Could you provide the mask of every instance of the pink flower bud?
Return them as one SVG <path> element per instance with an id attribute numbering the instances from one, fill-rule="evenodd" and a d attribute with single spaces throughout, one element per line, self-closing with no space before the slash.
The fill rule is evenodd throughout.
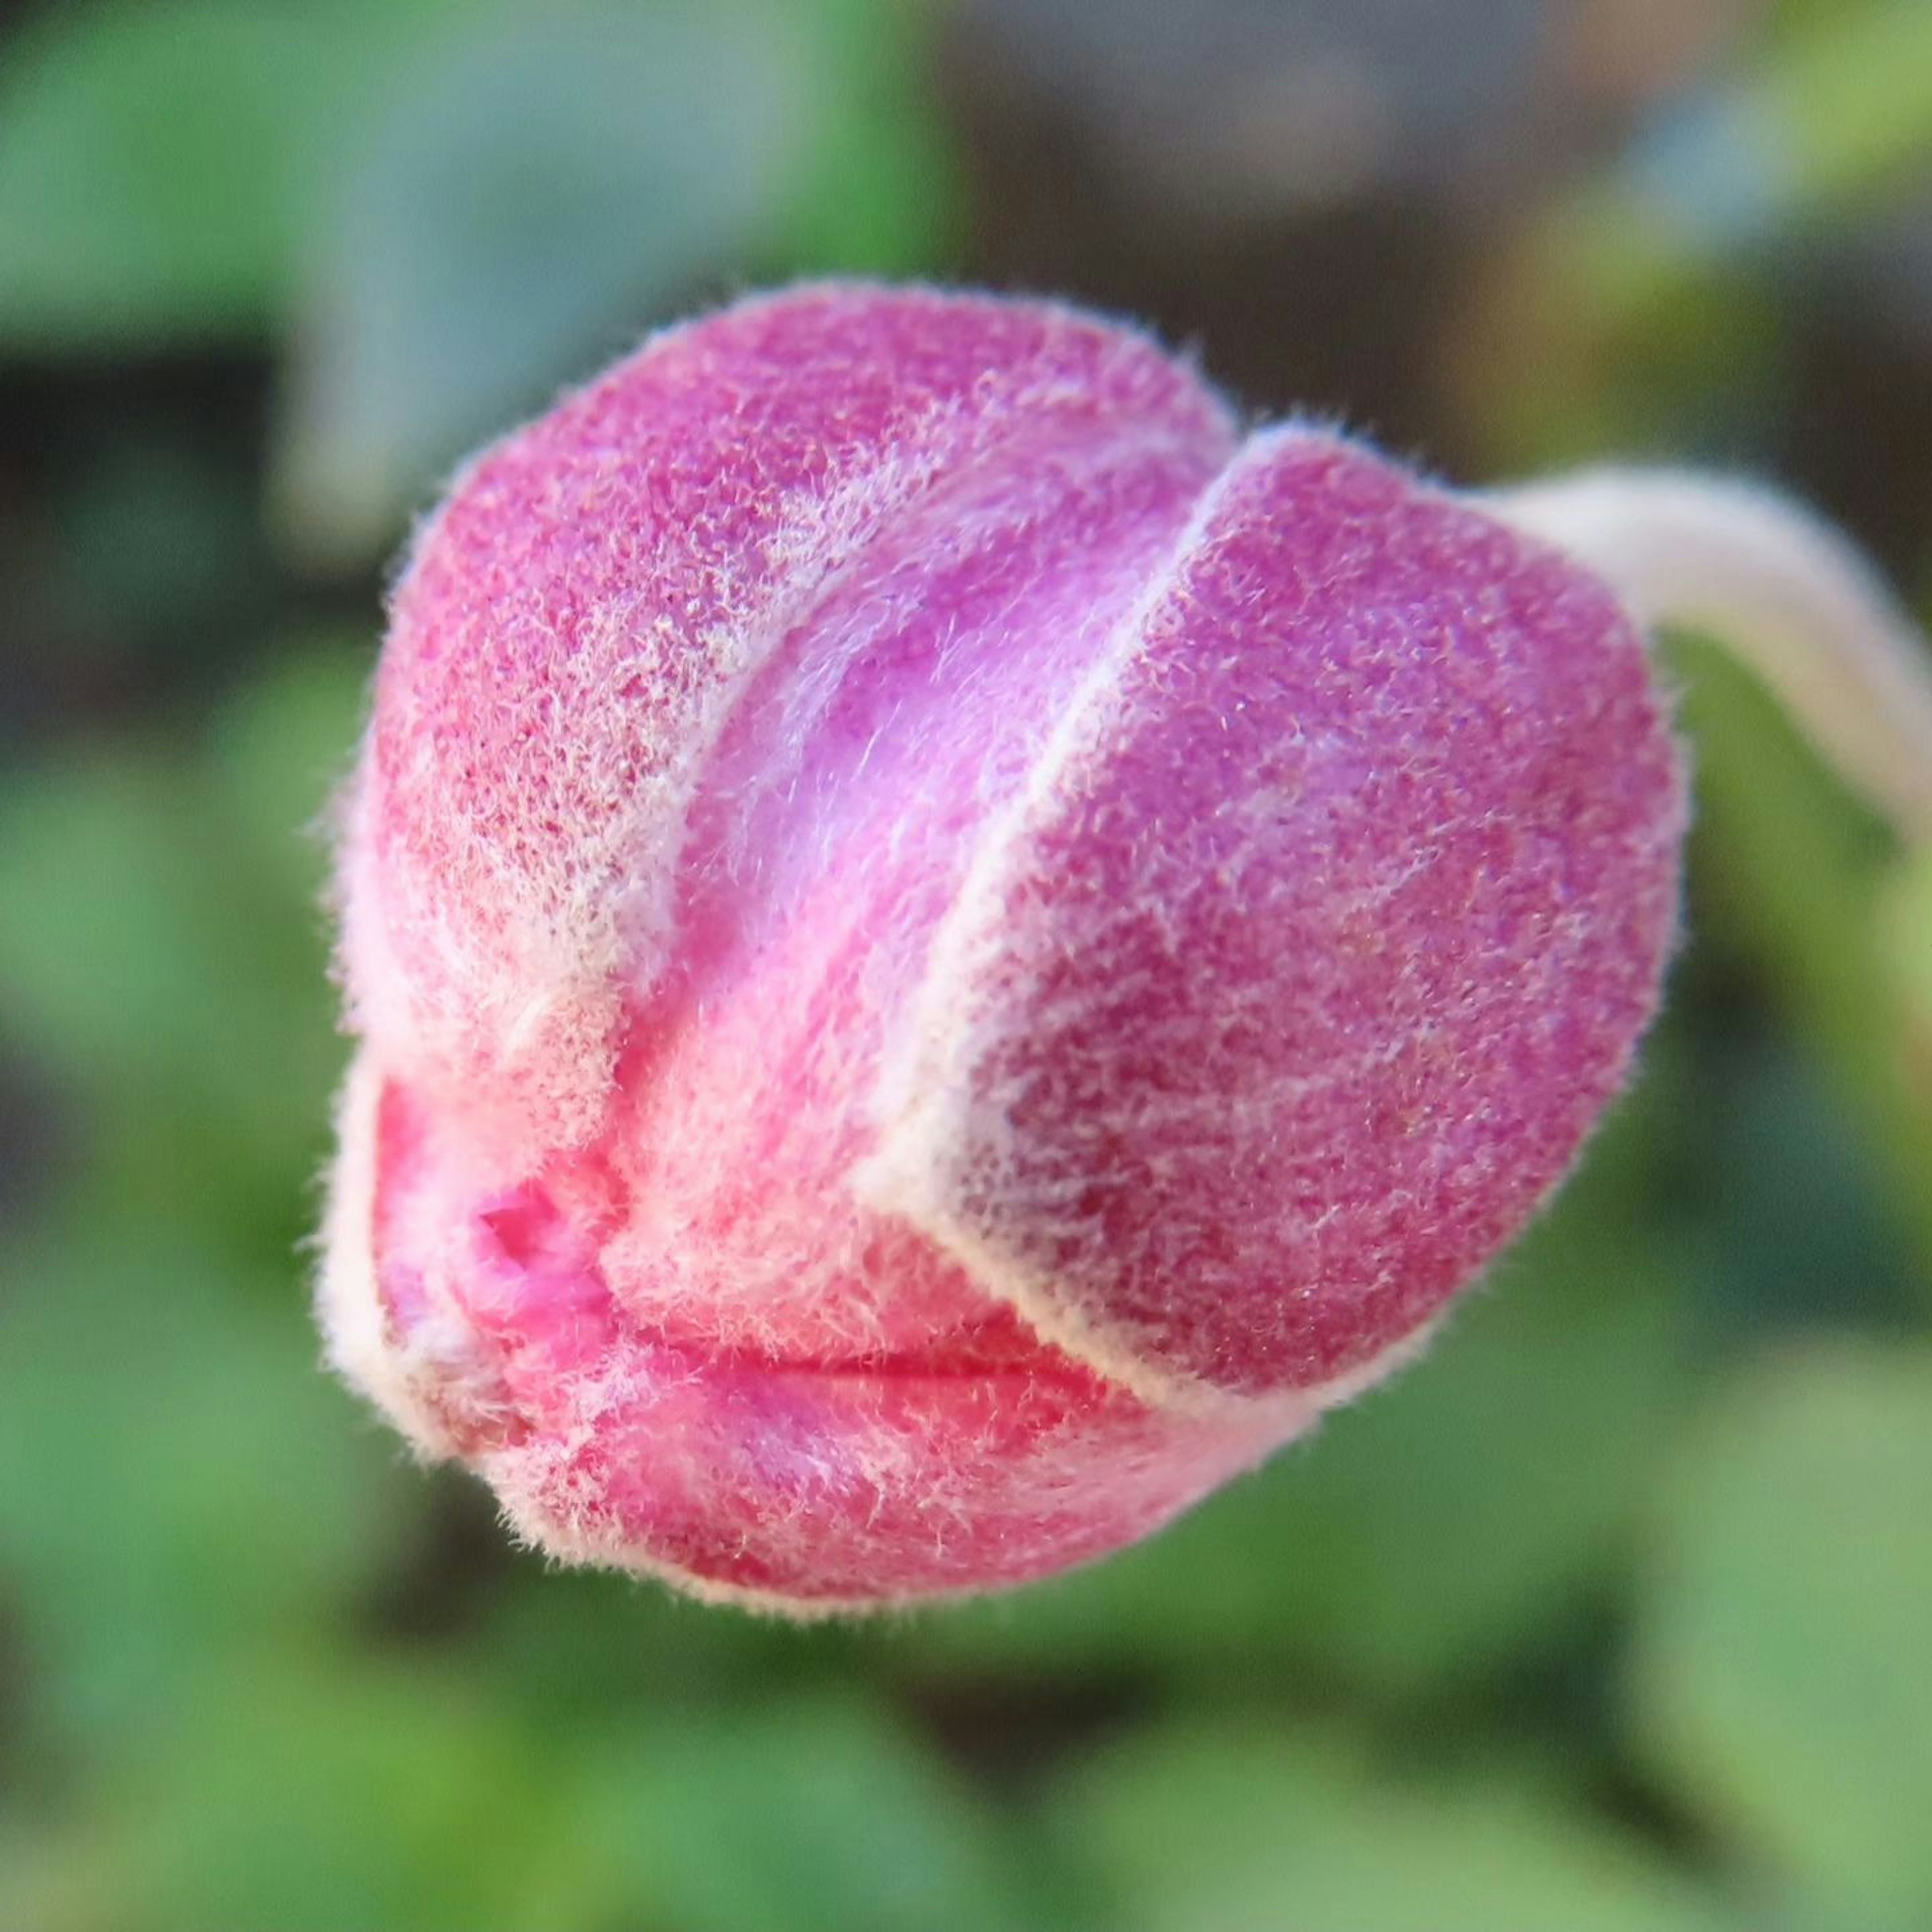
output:
<path id="1" fill-rule="evenodd" d="M 559 1556 L 653 1572 L 698 1592 L 802 1612 L 1018 1583 L 1138 1538 L 1386 1372 L 1538 1206 L 1626 1074 L 1673 934 L 1684 799 L 1640 638 L 1609 589 L 1550 548 L 1326 430 L 1293 423 L 1247 436 L 1192 372 L 1129 329 L 1040 302 L 830 286 L 757 299 L 665 335 L 476 461 L 422 535 L 399 591 L 340 854 L 344 964 L 361 1050 L 343 1102 L 322 1298 L 335 1360 L 424 1450 L 481 1471 L 522 1535 Z"/>

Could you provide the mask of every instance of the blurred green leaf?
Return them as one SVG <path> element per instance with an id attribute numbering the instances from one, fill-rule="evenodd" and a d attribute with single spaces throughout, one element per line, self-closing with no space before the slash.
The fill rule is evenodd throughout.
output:
<path id="1" fill-rule="evenodd" d="M 275 491 L 280 524 L 297 554 L 325 563 L 358 560 L 392 539 L 406 510 L 464 452 L 727 278 L 826 269 L 903 272 L 928 265 L 951 204 L 944 151 L 924 100 L 918 12 L 887 0 L 659 0 L 648 8 L 586 0 L 563 10 L 506 9 L 482 20 L 416 70 L 410 89 L 364 143 L 311 240 L 302 331 L 278 440 Z"/>
<path id="2" fill-rule="evenodd" d="M 812 139 L 818 111 L 793 20 L 765 0 L 663 0 L 644 8 L 604 3 L 499 13 L 426 64 L 360 149 L 315 244 L 296 380 L 284 427 L 278 488 L 291 539 L 308 552 L 355 557 L 388 540 L 401 508 L 478 437 L 536 404 L 573 368 L 602 358 L 688 291 L 705 272 L 732 262 L 782 198 Z"/>
<path id="3" fill-rule="evenodd" d="M 237 1660 L 140 1750 L 123 1754 L 103 1782 L 98 1808 L 50 1843 L 15 1884 L 25 1932 L 466 1932 L 506 1924 L 533 1870 L 544 1868 L 551 1932 L 604 1932 L 578 1908 L 585 1876 L 549 1867 L 544 1856 L 556 1826 L 556 1754 L 492 1712 L 452 1672 L 374 1668 L 342 1658 L 308 1669 L 293 1659 Z"/>
<path id="4" fill-rule="evenodd" d="M 622 1737 L 586 1754 L 563 1800 L 569 1823 L 557 1852 L 560 1869 L 602 1871 L 606 1891 L 599 1927 L 647 1921 L 699 1932 L 894 1932 L 912 1926 L 939 1932 L 1011 1932 L 1048 1922 L 1018 1849 L 970 1792 L 925 1748 L 862 1696 L 824 1695 L 737 1708 L 716 1705 L 700 1717 L 676 1720 L 647 1712 Z M 541 1895 L 526 1921 L 529 1932 L 554 1932 L 556 1919 Z"/>
<path id="5" fill-rule="evenodd" d="M 1913 853 L 1888 888 L 1885 931 L 1902 1006 L 1907 1076 L 1932 1112 L 1932 846 Z"/>
<path id="6" fill-rule="evenodd" d="M 146 1208 L 200 1219 L 203 1209 L 234 1226 L 238 1204 L 283 1192 L 320 1148 L 318 1123 L 339 1058 L 327 1018 L 320 938 L 262 917 L 260 894 L 234 863 L 235 842 L 191 767 L 147 748 L 104 747 L 25 776 L 0 802 L 0 895 L 14 914 L 0 928 L 0 1021 L 16 1051 L 32 1054 L 69 1104 L 82 1108 L 92 1145 L 104 1159 L 126 1155 L 118 1175 Z"/>
<path id="7" fill-rule="evenodd" d="M 1636 1729 L 1646 1752 L 1678 1800 L 1777 1870 L 1887 1924 L 1923 1924 L 1932 1906 L 1932 1351 L 1839 1345 L 1780 1356 L 1741 1378 L 1697 1430 L 1675 1464 L 1643 1580 L 1631 1678 Z"/>
<path id="8" fill-rule="evenodd" d="M 342 1056 L 332 1028 L 321 908 L 322 850 L 310 830 L 350 755 L 360 709 L 361 656 L 320 649 L 278 669 L 218 716 L 202 763 L 147 741 L 104 739 L 21 773 L 0 793 L 0 898 L 10 915 L 0 927 L 0 1030 L 44 1063 L 50 1081 L 85 1107 L 96 1149 L 147 1211 L 244 1225 L 250 1200 L 281 1216 L 324 1146 L 327 1098 Z"/>
<path id="9" fill-rule="evenodd" d="M 634 1702 L 686 1712 L 711 1702 L 755 1694 L 778 1681 L 796 1688 L 842 1674 L 856 1661 L 873 1666 L 879 1661 L 880 1636 L 836 1625 L 806 1625 L 716 1610 L 676 1595 L 656 1580 L 590 1570 L 560 1570 L 520 1550 L 508 1556 L 511 1574 L 494 1594 L 468 1643 L 476 1668 L 491 1673 L 504 1697 L 548 1720 L 575 1726 L 605 1721 L 611 1706 Z"/>
<path id="10" fill-rule="evenodd" d="M 65 1730 L 86 1738 L 120 1740 L 196 1694 L 205 1673 L 268 1646 L 308 1645 L 340 1622 L 394 1552 L 400 1515 L 414 1494 L 394 1448 L 322 1373 L 294 1258 L 271 1297 L 203 1251 L 136 1245 L 140 1231 L 124 1223 L 101 1231 L 59 1226 L 0 1255 L 0 1414 L 6 1418 L 7 1452 L 0 1457 L 0 1580 L 16 1597 L 38 1692 Z"/>
<path id="11" fill-rule="evenodd" d="M 212 718 L 208 734 L 208 771 L 215 806 L 265 893 L 282 899 L 308 941 L 320 928 L 319 904 L 326 869 L 326 811 L 353 766 L 374 660 L 373 640 L 364 633 L 320 632 L 287 640 L 263 672 L 233 694 Z"/>
<path id="12" fill-rule="evenodd" d="M 1696 1287 L 1701 1310 L 1713 1335 L 1745 1342 L 1772 1329 L 1865 1328 L 1893 1334 L 1918 1319 L 1922 1290 L 1897 1216 L 1890 1210 L 1859 1125 L 1814 1061 L 1784 1036 L 1772 1034 L 1708 1054 L 1706 1081 L 1698 1096 L 1702 1156 L 1692 1183 L 1709 1218 L 1699 1228 L 1706 1253 Z"/>
<path id="13" fill-rule="evenodd" d="M 460 0 L 306 0 L 300 7 L 262 7 L 249 0 L 93 0 L 82 6 L 44 8 L 31 28 L 9 44 L 0 79 L 0 344 L 58 353 L 256 334 L 276 320 L 286 296 L 296 244 L 314 201 L 352 152 L 370 109 L 440 18 L 460 10 Z"/>
<path id="14" fill-rule="evenodd" d="M 472 1678 L 436 1663 L 382 1666 L 343 1656 L 318 1669 L 289 1658 L 245 1661 L 113 1767 L 94 1810 L 49 1842 L 0 1894 L 22 1932 L 200 1932 L 250 1927 L 284 1932 L 607 1931 L 615 1927 L 676 1926 L 682 1932 L 1017 1931 L 1040 1924 L 1027 1876 L 998 1826 L 927 1751 L 860 1697 L 789 1699 L 682 1719 L 646 1706 L 608 1716 L 598 1737 L 533 1727 L 480 1696 Z"/>
<path id="15" fill-rule="evenodd" d="M 794 0 L 791 16 L 804 38 L 817 87 L 825 97 L 814 143 L 788 190 L 769 248 L 760 251 L 759 278 L 778 280 L 813 273 L 893 274 L 928 273 L 946 258 L 962 226 L 952 153 L 931 96 L 934 75 L 928 19 L 938 9 L 931 0 Z"/>
<path id="16" fill-rule="evenodd" d="M 1128 1932 L 1279 1932 L 1288 1927 L 1351 1932 L 1705 1932 L 1739 1922 L 1641 1845 L 1554 1796 L 1536 1790 L 1522 1772 L 1478 1765 L 1395 1776 L 1379 1769 L 1358 1740 L 1306 1726 L 1290 1736 L 1251 1723 L 1152 1728 L 1104 1751 L 1071 1777 L 1056 1799 L 1060 1822 L 1117 1904 L 1108 1922 Z"/>
<path id="17" fill-rule="evenodd" d="M 1698 944 L 1743 957 L 1796 1034 L 1815 1054 L 1856 1115 L 1864 1154 L 1888 1192 L 1888 1207 L 1917 1244 L 1919 1280 L 1932 1286 L 1925 1265 L 1932 1256 L 1932 1108 L 1912 1084 L 1899 1047 L 1901 1010 L 1885 918 L 1893 862 L 1885 835 L 1826 771 L 1760 681 L 1721 650 L 1693 638 L 1672 639 L 1669 658 L 1683 682 L 1679 714 L 1695 747 L 1698 816 L 1691 846 L 1693 897 L 1699 909 Z"/>

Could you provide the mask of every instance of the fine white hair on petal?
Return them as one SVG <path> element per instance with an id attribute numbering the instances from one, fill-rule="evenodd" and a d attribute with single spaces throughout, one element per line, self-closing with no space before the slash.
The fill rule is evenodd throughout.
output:
<path id="1" fill-rule="evenodd" d="M 800 1594 L 698 1574 L 647 1542 L 628 1539 L 596 1508 L 596 1496 L 582 1493 L 572 1469 L 574 1453 L 596 1429 L 590 1404 L 582 1429 L 562 1439 L 485 1450 L 477 1462 L 496 1490 L 509 1528 L 524 1543 L 566 1564 L 614 1568 L 654 1578 L 702 1601 L 795 1621 L 814 1621 L 915 1607 L 939 1594 L 972 1594 L 1006 1586 L 997 1579 L 854 1594 Z M 1220 1396 L 1218 1406 L 1171 1412 L 1159 1438 L 1117 1454 L 1114 1475 L 1144 1490 L 1144 1533 L 1160 1526 L 1215 1487 L 1258 1466 L 1277 1450 L 1312 1433 L 1330 1412 L 1352 1403 L 1420 1358 L 1442 1325 L 1439 1317 L 1390 1344 L 1367 1361 L 1325 1383 L 1262 1399 Z M 994 1484 L 1050 1490 L 1056 1472 L 1068 1494 L 1077 1494 L 1086 1476 L 1088 1448 L 1078 1438 L 1033 1464 L 976 1472 Z M 820 1532 L 803 1516 L 770 1526 L 771 1547 L 803 1558 Z M 974 1499 L 940 1488 L 927 1499 L 936 1526 L 956 1510 L 962 1524 L 969 1522 Z M 885 1430 L 846 1447 L 858 1459 L 890 1459 L 903 1452 Z M 1174 1492 L 1169 1478 L 1176 1464 L 1197 1470 L 1191 1490 Z"/>
<path id="2" fill-rule="evenodd" d="M 1799 504 L 1760 485 L 1688 472 L 1605 466 L 1492 493 L 1484 500 L 1497 514 L 1555 544 L 1607 580 L 1646 627 L 1675 626 L 1708 634 L 1755 671 L 1844 778 L 1910 838 L 1932 840 L 1932 657 L 1924 636 L 1876 568 L 1853 544 Z"/>
<path id="3" fill-rule="evenodd" d="M 377 1117 L 384 1076 L 374 1057 L 365 1052 L 356 1056 L 338 1102 L 336 1124 L 340 1150 L 330 1174 L 321 1244 L 322 1259 L 316 1286 L 316 1304 L 330 1366 L 368 1396 L 426 1460 L 441 1459 L 456 1453 L 449 1432 L 412 1381 L 409 1353 L 400 1345 L 376 1280 L 374 1232 L 377 1184 Z"/>
<path id="4" fill-rule="evenodd" d="M 980 1108 L 981 1138 L 996 1145 L 1010 1131 L 997 1108 L 975 1094 L 968 1071 L 990 1032 L 1010 1021 L 992 992 L 1005 935 L 1005 896 L 1030 824 L 1069 783 L 1069 772 L 1102 743 L 1118 720 L 1126 668 L 1144 647 L 1147 628 L 1242 477 L 1282 431 L 1252 443 L 1200 496 L 1159 568 L 1152 572 L 1038 751 L 1018 793 L 981 833 L 956 901 L 932 940 L 925 976 L 906 1024 L 889 1042 L 872 1101 L 875 1148 L 851 1177 L 854 1196 L 869 1208 L 902 1219 L 963 1266 L 982 1287 L 1017 1310 L 1040 1337 L 1157 1408 L 1220 1404 L 1226 1394 L 1146 1360 L 1129 1336 L 1108 1332 L 978 1234 L 958 1209 L 957 1162 L 968 1142 L 968 1110 Z"/>

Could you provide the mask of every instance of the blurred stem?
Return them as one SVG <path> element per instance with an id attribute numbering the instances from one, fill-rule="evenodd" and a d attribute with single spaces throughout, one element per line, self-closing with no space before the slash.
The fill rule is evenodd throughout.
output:
<path id="1" fill-rule="evenodd" d="M 1606 469 L 1496 493 L 1488 500 L 1498 514 L 1564 549 L 1607 580 L 1648 628 L 1690 634 L 1678 658 L 1689 671 L 1681 711 L 1698 752 L 1699 850 L 1712 861 L 1700 884 L 1759 962 L 1786 1010 L 1861 1114 L 1922 1256 L 1932 1259 L 1932 1109 L 1913 1088 L 1902 1046 L 1908 1027 L 1882 914 L 1897 861 L 1827 787 L 1808 746 L 1885 820 L 1905 846 L 1932 853 L 1932 662 L 1924 638 L 1878 574 L 1846 539 L 1790 501 L 1750 485 L 1680 472 Z"/>
<path id="2" fill-rule="evenodd" d="M 1862 554 L 1838 532 L 1788 500 L 1756 486 L 1684 472 L 1604 468 L 1496 493 L 1490 500 L 1499 514 L 1568 551 L 1612 584 L 1644 626 L 1685 629 L 1718 640 L 1765 682 L 1820 754 L 1908 843 L 1932 843 L 1932 655 L 1914 621 Z"/>

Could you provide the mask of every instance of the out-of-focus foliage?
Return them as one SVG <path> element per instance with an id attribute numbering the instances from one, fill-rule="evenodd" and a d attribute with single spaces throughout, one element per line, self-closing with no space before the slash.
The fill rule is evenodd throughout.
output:
<path id="1" fill-rule="evenodd" d="M 1932 1346 L 1837 1342 L 1770 1355 L 1721 1394 L 1687 1441 L 1658 1500 L 1659 1536 L 1648 1560 L 1632 1657 L 1632 1720 L 1647 1757 L 1712 1823 L 1819 1892 L 1908 1924 L 1922 1920 L 1932 1894 L 1932 1846 L 1922 1826 L 1932 1813 L 1932 1649 L 1924 1643 L 1926 1606 L 1932 1600 Z"/>
<path id="2" fill-rule="evenodd" d="M 1582 0 L 1545 8 L 1400 1 L 1208 0 L 1178 41 L 1168 7 L 1075 8 L 898 0 L 50 0 L 0 14 L 0 1925 L 8 1932 L 588 1932 L 936 1928 L 1268 1932 L 1911 1932 L 1932 1906 L 1932 865 L 1862 814 L 1754 682 L 1705 640 L 1670 645 L 1700 790 L 1685 951 L 1644 1073 L 1570 1189 L 1416 1368 L 1142 1549 L 1018 1597 L 859 1628 L 774 1628 L 514 1552 L 464 1478 L 417 1469 L 318 1368 L 302 1254 L 336 1070 L 320 834 L 372 665 L 385 557 L 461 449 L 678 312 L 749 282 L 834 269 L 970 278 L 1054 290 L 1150 315 L 1262 401 L 1334 410 L 1468 474 L 1644 446 L 1780 471 L 1847 515 L 1921 598 L 1932 589 L 1932 112 L 1921 0 Z"/>
<path id="3" fill-rule="evenodd" d="M 392 536 L 397 516 L 476 440 L 539 404 L 568 374 L 608 358 L 683 301 L 752 273 L 916 269 L 946 230 L 944 156 L 916 98 L 910 14 L 874 0 L 576 0 L 560 8 L 415 0 L 323 0 L 286 10 L 238 0 L 101 0 L 22 32 L 0 76 L 0 348 L 88 354 L 290 334 L 293 349 L 275 465 L 284 534 L 301 550 L 356 560 Z"/>
<path id="4" fill-rule="evenodd" d="M 374 101 L 394 83 L 448 8 L 434 0 L 325 0 L 297 9 L 250 6 L 246 0 L 187 0 L 158 7 L 140 0 L 104 0 L 82 8 L 44 8 L 9 38 L 0 86 L 0 332 L 13 346 L 98 353 L 268 330 L 286 310 L 302 235 L 364 135 Z"/>
<path id="5" fill-rule="evenodd" d="M 1551 1768 L 1450 1757 L 1419 1772 L 1381 1762 L 1367 1743 L 1307 1718 L 1294 1730 L 1228 1718 L 1210 1724 L 1156 1725 L 1102 1752 L 1070 1780 L 1062 1802 L 1071 1835 L 1094 1852 L 1119 1920 L 1179 1932 L 1269 1932 L 1287 1926 L 1403 1926 L 1450 1932 L 1718 1932 L 1732 1920 L 1695 1882 L 1634 1852 L 1622 1835 L 1593 1819 Z"/>
<path id="6" fill-rule="evenodd" d="M 482 436 L 543 401 L 562 375 L 628 347 L 638 326 L 734 271 L 883 271 L 920 264 L 944 167 L 928 130 L 904 106 L 904 29 L 892 8 L 846 1 L 658 0 L 650 7 L 606 4 L 499 13 L 418 63 L 405 88 L 392 90 L 308 241 L 293 375 L 278 453 L 282 526 L 298 546 L 353 556 L 385 542 L 413 493 Z"/>

